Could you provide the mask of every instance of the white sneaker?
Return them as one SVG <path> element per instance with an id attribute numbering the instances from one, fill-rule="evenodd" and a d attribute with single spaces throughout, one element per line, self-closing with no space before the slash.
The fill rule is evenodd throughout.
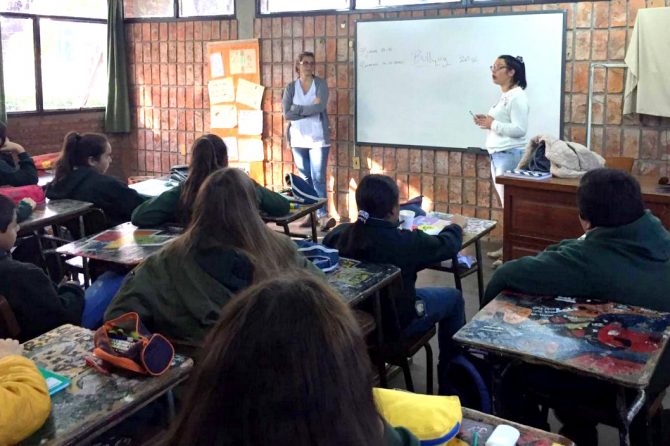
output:
<path id="1" fill-rule="evenodd" d="M 502 247 L 497 250 L 489 252 L 486 253 L 487 256 L 492 259 L 497 259 L 502 257 L 503 253 L 503 249 Z"/>

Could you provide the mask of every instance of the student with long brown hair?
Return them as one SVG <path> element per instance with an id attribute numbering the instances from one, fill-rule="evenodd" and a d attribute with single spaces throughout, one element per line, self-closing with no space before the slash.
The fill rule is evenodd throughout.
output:
<path id="1" fill-rule="evenodd" d="M 193 376 L 185 402 L 168 438 L 168 445 L 302 446 L 383 445 L 419 445 L 418 440 L 405 429 L 392 429 L 379 415 L 372 395 L 372 374 L 365 344 L 355 319 L 340 297 L 322 281 L 299 273 L 286 274 L 260 283 L 242 292 L 227 305 L 216 325 L 212 328 Z"/>
<path id="2" fill-rule="evenodd" d="M 120 180 L 105 174 L 112 160 L 112 149 L 110 143 L 104 135 L 95 133 L 84 133 L 70 132 L 65 136 L 60 157 L 57 163 L 54 180 L 47 186 L 46 195 L 48 199 L 72 199 L 89 202 L 104 211 L 109 224 L 113 226 L 130 220 L 131 212 L 143 202 L 144 198 Z"/>
<path id="3" fill-rule="evenodd" d="M 143 227 L 155 226 L 170 222 L 174 222 L 186 226 L 190 221 L 196 196 L 206 178 L 214 171 L 228 165 L 228 159 L 227 148 L 224 142 L 219 136 L 212 134 L 206 134 L 195 140 L 192 147 L 192 157 L 189 169 L 189 175 L 185 182 L 144 203 L 135 209 L 132 215 L 133 224 Z M 281 216 L 289 213 L 289 202 L 282 196 L 265 188 L 254 182 L 256 199 L 259 209 L 268 215 Z"/>
<path id="4" fill-rule="evenodd" d="M 180 345 L 198 347 L 206 332 L 217 320 L 221 310 L 233 294 L 260 280 L 281 275 L 287 268 L 306 267 L 319 271 L 298 252 L 296 246 L 289 238 L 266 227 L 258 212 L 254 183 L 243 171 L 232 168 L 224 168 L 213 173 L 205 180 L 196 198 L 191 223 L 186 232 L 159 252 L 147 259 L 129 275 L 105 314 L 105 319 L 109 320 L 129 311 L 138 312 L 149 330 L 163 334 Z"/>

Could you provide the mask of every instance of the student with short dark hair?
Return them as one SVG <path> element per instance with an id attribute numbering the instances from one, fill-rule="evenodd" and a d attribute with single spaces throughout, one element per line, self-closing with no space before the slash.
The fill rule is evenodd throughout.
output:
<path id="1" fill-rule="evenodd" d="M 216 170 L 228 166 L 228 159 L 227 148 L 223 140 L 218 136 L 213 134 L 206 134 L 195 140 L 192 147 L 192 155 L 188 178 L 183 183 L 140 205 L 132 212 L 132 223 L 141 227 L 147 227 L 156 226 L 167 223 L 178 223 L 186 227 L 190 220 L 196 196 L 205 179 Z M 272 216 L 282 216 L 288 214 L 290 209 L 288 200 L 280 195 L 261 186 L 254 181 L 256 200 L 261 211 Z"/>
<path id="2" fill-rule="evenodd" d="M 7 128 L 5 123 L 0 120 L 0 186 L 20 186 L 38 184 L 38 178 L 37 171 L 34 162 L 22 146 L 9 140 L 7 136 Z M 18 167 L 14 160 L 15 154 L 18 160 Z"/>
<path id="3" fill-rule="evenodd" d="M 425 332 L 437 323 L 439 327 L 438 338 L 440 349 L 438 368 L 438 378 L 441 394 L 446 392 L 444 377 L 447 363 L 458 351 L 451 339 L 454 333 L 465 323 L 464 302 L 460 292 L 456 289 L 443 287 L 425 288 L 415 288 L 418 271 L 429 266 L 456 256 L 462 245 L 462 229 L 467 220 L 461 216 L 454 216 L 452 224 L 444 228 L 439 235 L 428 235 L 421 231 L 398 230 L 399 190 L 394 180 L 384 175 L 370 174 L 362 179 L 356 191 L 356 201 L 359 211 L 357 222 L 342 224 L 333 229 L 323 240 L 324 244 L 338 249 L 340 255 L 360 260 L 395 265 L 401 269 L 403 286 L 402 297 L 396 301 L 400 324 L 404 334 L 409 336 Z"/>
<path id="4" fill-rule="evenodd" d="M 7 197 L 0 195 L 0 294 L 6 298 L 15 315 L 21 329 L 19 336 L 21 342 L 31 339 L 63 324 L 68 323 L 79 325 L 81 320 L 84 306 L 84 292 L 79 286 L 69 283 L 56 287 L 42 269 L 33 264 L 20 262 L 12 259 L 10 252 L 15 243 L 19 227 L 16 221 L 15 203 Z"/>
<path id="5" fill-rule="evenodd" d="M 233 168 L 224 168 L 209 175 L 201 187 L 195 201 L 191 223 L 183 234 L 160 251 L 148 258 L 130 274 L 106 311 L 105 320 L 113 319 L 129 311 L 137 312 L 148 329 L 164 335 L 186 348 L 197 348 L 218 318 L 222 308 L 235 293 L 265 278 L 281 275 L 284 271 L 293 267 L 302 267 L 320 273 L 308 260 L 298 253 L 296 245 L 287 237 L 268 228 L 258 213 L 254 182 L 243 171 Z"/>
<path id="6" fill-rule="evenodd" d="M 97 207 L 103 210 L 110 226 L 114 226 L 129 221 L 133 210 L 145 200 L 142 196 L 119 180 L 105 174 L 112 160 L 112 148 L 106 137 L 102 134 L 69 132 L 65 137 L 60 157 L 57 163 L 54 180 L 47 186 L 46 195 L 48 199 L 73 199 L 92 203 Z"/>
<path id="7" fill-rule="evenodd" d="M 405 429 L 393 429 L 381 417 L 376 407 L 372 391 L 372 374 L 365 343 L 355 319 L 340 297 L 322 281 L 294 271 L 281 277 L 275 277 L 247 289 L 226 305 L 219 320 L 212 329 L 192 377 L 186 399 L 168 437 L 167 445 L 208 445 L 263 446 L 267 445 L 324 446 L 358 445 L 375 446 L 418 446 L 419 441 Z"/>

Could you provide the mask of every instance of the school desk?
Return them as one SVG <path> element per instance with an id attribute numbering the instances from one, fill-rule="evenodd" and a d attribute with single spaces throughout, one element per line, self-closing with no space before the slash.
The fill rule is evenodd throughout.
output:
<path id="1" fill-rule="evenodd" d="M 123 371 L 114 371 L 109 375 L 105 375 L 86 365 L 84 355 L 91 353 L 93 348 L 93 331 L 67 324 L 57 328 L 23 344 L 26 356 L 36 362 L 40 366 L 70 379 L 71 383 L 67 388 L 53 395 L 51 415 L 41 429 L 20 444 L 25 445 L 70 445 L 87 443 L 159 397 L 168 393 L 173 387 L 187 379 L 194 362 L 191 359 L 180 355 L 175 355 L 171 368 L 159 377 L 151 377 Z"/>
<path id="2" fill-rule="evenodd" d="M 495 428 L 502 424 L 509 425 L 517 429 L 521 435 L 515 446 L 552 446 L 553 444 L 565 446 L 575 446 L 572 441 L 560 435 L 548 432 L 528 426 L 500 418 L 493 415 L 487 414 L 471 409 L 463 407 L 463 419 L 461 424 L 461 428 L 457 437 L 472 446 L 474 434 L 478 433 L 478 445 L 484 446 L 487 440 Z"/>
<path id="3" fill-rule="evenodd" d="M 129 184 L 129 187 L 137 191 L 140 195 L 152 198 L 172 189 L 178 185 L 177 181 L 170 180 L 169 176 L 163 176 L 161 177 L 151 178 L 131 184 Z"/>
<path id="4" fill-rule="evenodd" d="M 457 289 L 462 291 L 462 287 L 461 280 L 473 273 L 477 272 L 478 291 L 480 306 L 483 300 L 485 290 L 483 277 L 481 239 L 490 233 L 497 225 L 497 221 L 468 217 L 468 221 L 463 231 L 463 236 L 462 249 L 474 244 L 476 261 L 471 267 L 467 268 L 459 266 L 456 258 L 431 266 L 430 269 L 449 272 L 454 275 L 455 284 Z M 451 220 L 454 215 L 438 212 L 431 212 L 427 215 L 432 215 L 444 220 Z"/>
<path id="5" fill-rule="evenodd" d="M 646 400 L 645 389 L 648 385 L 670 336 L 670 313 L 663 313 L 632 306 L 581 298 L 529 296 L 517 293 L 503 292 L 487 305 L 453 336 L 455 340 L 465 345 L 491 353 L 493 358 L 505 358 L 504 363 L 512 361 L 539 364 L 612 383 L 619 389 L 617 397 L 621 444 L 628 444 L 628 427 Z M 498 414 L 500 401 L 496 396 L 504 371 L 494 367 L 494 407 Z M 638 396 L 630 406 L 626 402 L 626 389 L 633 389 Z"/>
<path id="6" fill-rule="evenodd" d="M 38 170 L 38 186 L 43 187 L 43 188 L 54 179 L 55 175 L 53 170 Z"/>
<path id="7" fill-rule="evenodd" d="M 36 206 L 29 218 L 20 223 L 20 227 L 19 236 L 28 234 L 52 225 L 61 225 L 77 217 L 80 221 L 80 225 L 83 229 L 83 222 L 82 218 L 90 209 L 94 204 L 76 200 L 64 199 L 62 200 L 47 200 L 46 203 Z"/>
<path id="8" fill-rule="evenodd" d="M 83 238 L 59 247 L 56 251 L 61 255 L 67 257 L 80 256 L 87 259 L 94 259 L 132 268 L 181 234 L 181 229 L 170 227 L 153 229 L 145 228 L 140 229 L 128 222 L 114 227 L 92 236 Z"/>
<path id="9" fill-rule="evenodd" d="M 559 242 L 564 239 L 575 239 L 584 233 L 579 222 L 576 195 L 580 179 L 571 179 L 553 178 L 541 181 L 526 180 L 502 175 L 495 180 L 504 186 L 504 200 L 503 259 L 510 260 L 529 255 L 534 255 L 543 250 L 548 246 Z M 659 190 L 657 177 L 642 176 L 637 178 L 640 183 L 643 198 L 646 205 L 661 221 L 665 227 L 670 229 L 670 192 Z"/>
<path id="10" fill-rule="evenodd" d="M 283 216 L 275 217 L 261 213 L 261 216 L 264 222 L 273 222 L 284 229 L 285 234 L 289 236 L 300 237 L 305 237 L 305 235 L 301 233 L 293 233 L 290 231 L 289 224 L 305 216 L 309 215 L 311 220 L 311 241 L 318 242 L 317 229 L 317 224 L 316 211 L 326 203 L 327 199 L 322 199 L 313 204 L 305 204 L 291 205 L 296 207 L 291 209 L 289 213 Z"/>

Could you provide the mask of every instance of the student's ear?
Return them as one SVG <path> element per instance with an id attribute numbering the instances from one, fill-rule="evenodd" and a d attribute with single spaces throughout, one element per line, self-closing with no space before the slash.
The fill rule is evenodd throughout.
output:
<path id="1" fill-rule="evenodd" d="M 588 220 L 587 220 L 580 215 L 579 216 L 579 220 L 582 227 L 585 232 L 592 229 L 593 228 L 591 222 Z"/>
<path id="2" fill-rule="evenodd" d="M 93 157 L 94 156 L 89 156 L 87 160 L 90 167 L 94 167 L 98 164 L 98 160 Z"/>

